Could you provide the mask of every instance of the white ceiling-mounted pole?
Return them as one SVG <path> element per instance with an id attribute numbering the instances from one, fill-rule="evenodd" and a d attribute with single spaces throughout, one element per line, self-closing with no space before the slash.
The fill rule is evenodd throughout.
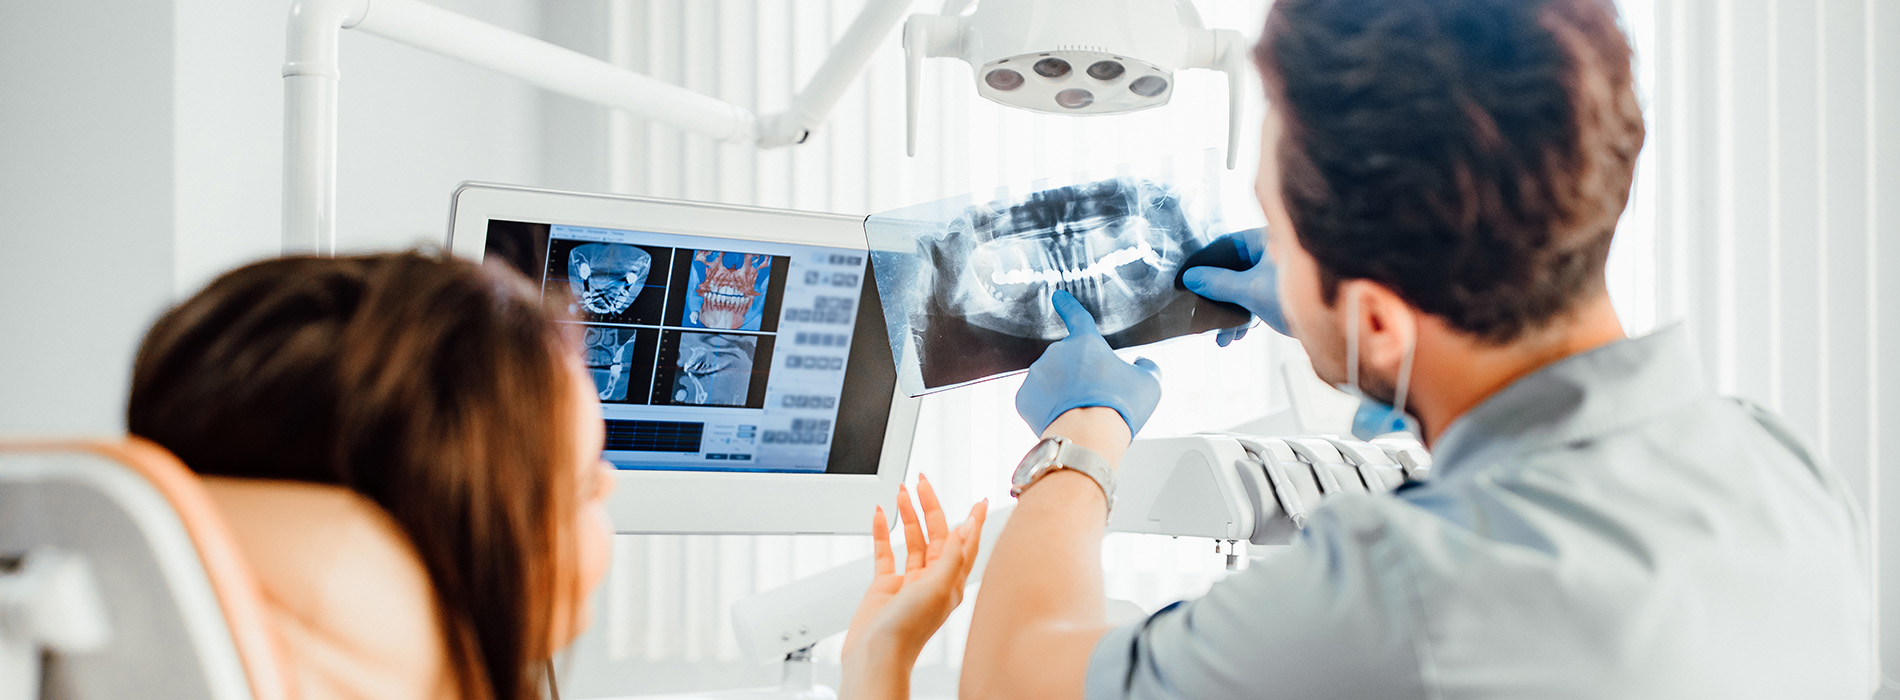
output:
<path id="1" fill-rule="evenodd" d="M 290 15 L 286 83 L 284 210 L 283 248 L 285 252 L 335 253 L 338 60 L 340 30 L 355 29 L 525 80 L 537 86 L 716 139 L 772 147 L 801 143 L 821 123 L 910 5 L 908 0 L 874 0 L 868 3 L 788 112 L 761 120 L 750 110 L 557 46 L 415 0 L 295 0 Z"/>
<path id="2" fill-rule="evenodd" d="M 288 253 L 332 253 L 335 248 L 334 220 L 336 187 L 338 54 L 341 30 L 359 23 L 368 9 L 368 0 L 298 0 L 292 4 L 289 21 L 287 59 L 282 71 L 285 79 L 285 116 L 283 198 L 283 252 Z"/>

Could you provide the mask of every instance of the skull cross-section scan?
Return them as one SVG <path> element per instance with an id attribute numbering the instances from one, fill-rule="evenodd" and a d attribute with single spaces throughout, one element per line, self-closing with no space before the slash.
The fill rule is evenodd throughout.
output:
<path id="1" fill-rule="evenodd" d="M 592 243 L 577 246 L 570 251 L 568 258 L 568 272 L 570 288 L 580 307 L 593 314 L 610 315 L 625 312 L 641 292 L 652 265 L 651 254 L 635 246 L 603 243 Z"/>
<path id="2" fill-rule="evenodd" d="M 744 406 L 748 399 L 757 341 L 753 336 L 735 334 L 686 333 L 681 335 L 674 385 L 674 402 L 682 404 L 732 406 Z"/>
<path id="3" fill-rule="evenodd" d="M 634 353 L 633 346 L 639 332 L 635 329 L 587 326 L 583 338 L 585 362 L 596 383 L 599 399 L 605 401 L 621 401 L 627 398 L 630 377 L 628 376 Z"/>
<path id="4" fill-rule="evenodd" d="M 1050 299 L 1056 290 L 1068 290 L 1095 315 L 1100 331 L 1107 336 L 1140 323 L 1168 305 L 1175 275 L 1185 257 L 1199 247 L 1174 194 L 1151 182 L 1116 179 L 1037 192 L 1023 199 L 975 206 L 951 224 L 942 236 L 919 240 L 935 274 L 935 297 L 951 311 L 980 327 L 1024 338 L 1057 339 L 1065 334 L 1061 320 L 1053 312 Z"/>

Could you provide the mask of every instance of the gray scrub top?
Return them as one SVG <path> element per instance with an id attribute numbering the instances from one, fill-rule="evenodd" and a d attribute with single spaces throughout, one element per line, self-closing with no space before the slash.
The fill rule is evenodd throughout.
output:
<path id="1" fill-rule="evenodd" d="M 1294 542 L 1213 586 L 1209 593 L 1107 633 L 1092 654 L 1086 681 L 1087 698 L 1867 698 L 1877 679 L 1866 534 L 1842 482 L 1772 415 L 1707 389 L 1684 330 L 1674 328 L 1562 360 L 1508 386 L 1451 425 L 1434 452 L 1434 478 L 1390 495 L 1342 495 L 1326 500 Z"/>

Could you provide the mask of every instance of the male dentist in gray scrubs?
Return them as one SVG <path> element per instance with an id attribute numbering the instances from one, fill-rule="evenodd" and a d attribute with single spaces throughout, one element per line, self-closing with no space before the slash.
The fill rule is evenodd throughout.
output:
<path id="1" fill-rule="evenodd" d="M 1435 455 L 1434 477 L 1387 495 L 1336 495 L 1315 511 L 1298 538 L 1207 592 L 1123 627 L 1105 624 L 1100 545 L 1114 468 L 1160 397 L 1152 364 L 1118 360 L 1073 297 L 1056 295 L 1070 333 L 1032 367 L 1016 404 L 1042 441 L 1016 472 L 1019 504 L 992 551 L 971 626 L 960 687 L 963 698 L 1867 698 L 1876 682 L 1866 533 L 1839 479 L 1774 415 L 1713 393 L 1682 328 L 1627 339 L 1607 293 L 1604 265 L 1645 133 L 1626 42 L 1612 0 L 1278 0 L 1254 54 L 1270 100 L 1256 190 L 1268 222 L 1267 258 L 1248 273 L 1198 268 L 1185 281 L 1196 292 L 1283 319 L 1328 382 L 1357 384 L 1369 421 L 1416 429 Z"/>

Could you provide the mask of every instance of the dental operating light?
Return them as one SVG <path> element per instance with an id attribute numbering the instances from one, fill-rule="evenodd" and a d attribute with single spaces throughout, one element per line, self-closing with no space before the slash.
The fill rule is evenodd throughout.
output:
<path id="1" fill-rule="evenodd" d="M 1236 165 L 1245 47 L 1239 32 L 1206 28 L 1190 0 L 979 0 L 948 0 L 941 14 L 913 14 L 905 24 L 904 40 L 907 60 L 907 151 L 915 156 L 923 57 L 957 57 L 973 67 L 978 95 L 1000 104 L 1042 113 L 1080 116 L 1128 113 L 1166 105 L 1173 95 L 1178 71 L 1198 68 L 1226 72 L 1229 89 L 1227 167 Z"/>

